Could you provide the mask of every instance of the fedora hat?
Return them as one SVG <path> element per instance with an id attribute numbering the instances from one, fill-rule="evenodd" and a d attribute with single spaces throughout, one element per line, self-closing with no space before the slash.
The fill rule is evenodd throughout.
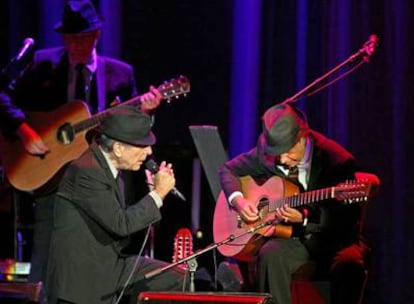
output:
<path id="1" fill-rule="evenodd" d="M 155 144 L 156 140 L 155 136 L 151 131 L 151 126 L 152 124 L 150 116 L 131 106 L 119 106 L 110 110 L 103 120 L 98 130 L 99 133 L 104 134 L 111 139 L 136 146 L 149 146 Z"/>
<path id="2" fill-rule="evenodd" d="M 284 105 L 276 105 L 268 109 L 262 117 L 263 131 L 259 138 L 259 143 L 267 154 L 277 156 L 287 152 L 298 142 L 299 138 L 309 130 L 309 127 L 302 113 L 298 109 L 286 104 Z"/>
<path id="3" fill-rule="evenodd" d="M 93 5 L 90 1 L 83 0 L 79 0 L 75 1 L 66 1 L 63 12 L 62 20 L 56 24 L 54 28 L 56 32 L 63 33 L 80 33 L 89 32 L 98 29 L 102 27 L 103 18 L 98 15 Z"/>

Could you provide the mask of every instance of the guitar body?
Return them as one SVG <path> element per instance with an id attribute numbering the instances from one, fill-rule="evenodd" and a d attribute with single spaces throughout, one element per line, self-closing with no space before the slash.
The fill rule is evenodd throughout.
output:
<path id="1" fill-rule="evenodd" d="M 216 204 L 213 223 L 213 232 L 214 242 L 220 242 L 226 239 L 231 235 L 237 236 L 242 234 L 262 223 L 274 218 L 273 212 L 269 212 L 269 204 L 260 205 L 261 201 L 272 200 L 288 195 L 292 195 L 298 192 L 298 187 L 279 177 L 272 177 L 262 184 L 258 184 L 253 178 L 246 176 L 241 178 L 242 188 L 245 198 L 256 203 L 259 210 L 260 219 L 253 223 L 247 223 L 242 220 L 238 214 L 228 203 L 223 190 L 220 194 Z M 252 233 L 246 234 L 224 245 L 218 247 L 219 252 L 225 256 L 230 257 L 234 257 L 240 260 L 250 260 L 257 252 L 265 241 L 263 237 L 269 227 L 264 227 Z M 276 231 L 281 231 L 279 236 L 284 237 L 290 237 L 290 226 L 277 225 Z"/>
<path id="2" fill-rule="evenodd" d="M 88 144 L 85 138 L 86 130 L 77 134 L 70 143 L 64 144 L 58 140 L 57 135 L 58 129 L 63 125 L 67 123 L 72 124 L 81 121 L 90 117 L 89 109 L 85 103 L 78 101 L 72 101 L 53 111 L 47 112 L 26 112 L 28 124 L 34 128 L 51 151 L 42 157 L 28 154 L 19 140 L 11 142 L 0 136 L 0 153 L 7 177 L 11 185 L 23 191 L 32 191 L 39 188 L 49 181 L 64 165 L 80 156 L 87 149 Z"/>

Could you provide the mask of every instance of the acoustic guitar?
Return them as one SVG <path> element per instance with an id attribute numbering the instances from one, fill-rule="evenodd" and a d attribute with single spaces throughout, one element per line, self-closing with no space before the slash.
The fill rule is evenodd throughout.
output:
<path id="1" fill-rule="evenodd" d="M 30 112 L 26 113 L 28 124 L 35 129 L 50 150 L 47 154 L 40 156 L 32 155 L 28 154 L 19 140 L 9 141 L 0 135 L 0 149 L 1 163 L 3 164 L 7 178 L 12 186 L 23 191 L 34 191 L 42 187 L 56 175 L 62 169 L 64 165 L 80 156 L 88 148 L 88 143 L 85 137 L 87 131 L 99 125 L 102 120 L 114 107 L 91 116 L 87 104 L 80 101 L 72 101 L 67 103 L 55 110 L 48 112 Z M 190 84 L 188 80 L 184 75 L 164 83 L 157 88 L 161 92 L 162 98 L 168 102 L 174 97 L 178 98 L 180 95 L 187 94 L 190 90 Z M 138 105 L 142 96 L 137 96 L 127 101 L 115 105 L 115 107 L 121 105 Z"/>
<path id="2" fill-rule="evenodd" d="M 220 194 L 216 203 L 213 222 L 213 235 L 215 243 L 221 242 L 231 236 L 243 235 L 233 240 L 226 244 L 218 247 L 219 252 L 225 256 L 248 261 L 255 255 L 265 241 L 263 237 L 269 227 L 265 226 L 257 230 L 254 229 L 259 226 L 275 219 L 275 213 L 276 209 L 286 204 L 293 208 L 309 205 L 329 199 L 334 199 L 349 204 L 366 201 L 370 196 L 372 184 L 369 181 L 357 180 L 341 183 L 336 186 L 317 190 L 300 193 L 298 187 L 290 182 L 279 177 L 272 177 L 262 184 L 258 184 L 253 178 L 249 176 L 241 177 L 242 191 L 246 199 L 255 202 L 259 212 L 259 220 L 253 223 L 245 222 L 233 208 L 228 203 L 223 191 Z M 288 225 L 276 224 L 276 228 L 275 232 L 276 236 L 287 238 L 291 236 L 292 227 Z M 256 230 L 252 233 L 245 232 Z"/>

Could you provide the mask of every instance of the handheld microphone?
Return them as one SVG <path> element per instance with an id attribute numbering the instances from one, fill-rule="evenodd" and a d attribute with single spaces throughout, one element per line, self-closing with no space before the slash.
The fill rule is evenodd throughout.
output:
<path id="1" fill-rule="evenodd" d="M 151 173 L 156 174 L 159 170 L 159 165 L 152 159 L 150 159 L 146 161 L 145 165 L 146 167 Z M 182 193 L 177 189 L 175 187 L 171 189 L 171 193 L 177 197 L 184 201 L 186 201 L 186 199 Z"/>
<path id="2" fill-rule="evenodd" d="M 35 40 L 32 38 L 29 37 L 24 39 L 22 48 L 20 50 L 14 59 L 14 61 L 19 61 L 27 55 L 25 54 L 28 54 L 34 46 L 35 44 Z"/>

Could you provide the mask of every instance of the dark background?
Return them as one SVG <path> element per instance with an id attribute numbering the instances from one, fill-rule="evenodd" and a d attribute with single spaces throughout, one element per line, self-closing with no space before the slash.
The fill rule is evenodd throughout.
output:
<path id="1" fill-rule="evenodd" d="M 380 37 L 380 45 L 370 62 L 329 88 L 301 101 L 300 106 L 307 113 L 310 125 L 341 143 L 357 157 L 362 168 L 378 175 L 382 180 L 381 191 L 368 207 L 365 229 L 372 251 L 366 303 L 414 303 L 413 282 L 413 191 L 413 135 L 412 119 L 414 112 L 412 86 L 414 71 L 414 45 L 412 38 L 414 2 L 407 0 L 368 0 L 330 1 L 280 0 L 276 1 L 242 0 L 109 1 L 95 1 L 107 20 L 100 48 L 101 53 L 118 57 L 129 62 L 135 67 L 137 84 L 141 92 L 147 91 L 148 87 L 180 74 L 186 75 L 191 80 L 191 92 L 187 98 L 163 104 L 157 112 L 155 129 L 158 139 L 155 154 L 158 160 L 167 159 L 174 163 L 178 188 L 191 199 L 193 158 L 197 157 L 188 129 L 189 125 L 217 125 L 226 149 L 232 155 L 252 147 L 260 126 L 260 116 L 266 108 L 287 98 L 350 56 L 374 33 Z M 0 64 L 5 65 L 16 53 L 25 37 L 33 37 L 38 43 L 38 48 L 59 44 L 59 37 L 52 30 L 53 24 L 59 20 L 61 3 L 57 0 L 6 0 L 0 2 Z M 192 203 L 185 204 L 170 198 L 163 209 L 164 219 L 156 228 L 156 257 L 170 260 L 174 235 L 178 228 L 191 225 L 190 216 Z M 243 73 L 244 62 L 237 55 L 252 48 L 252 43 L 240 44 L 239 38 L 249 34 L 242 29 L 254 24 L 258 21 L 259 29 L 255 42 L 259 49 L 256 74 Z M 200 247 L 210 242 L 211 221 L 214 203 L 203 175 L 202 180 L 200 228 L 205 232 L 205 238 L 195 241 Z M 12 218 L 7 186 L 2 186 L 0 209 L 2 213 L 1 223 L 7 223 Z M 237 93 L 249 91 L 250 85 L 240 86 L 239 77 L 250 76 L 253 99 L 247 101 Z M 9 231 L 4 228 L 0 248 L 10 248 Z M 212 256 L 206 256 L 202 263 L 212 263 Z M 254 119 L 251 125 L 242 124 L 249 119 Z M 234 145 L 240 139 L 245 140 L 243 145 Z"/>

